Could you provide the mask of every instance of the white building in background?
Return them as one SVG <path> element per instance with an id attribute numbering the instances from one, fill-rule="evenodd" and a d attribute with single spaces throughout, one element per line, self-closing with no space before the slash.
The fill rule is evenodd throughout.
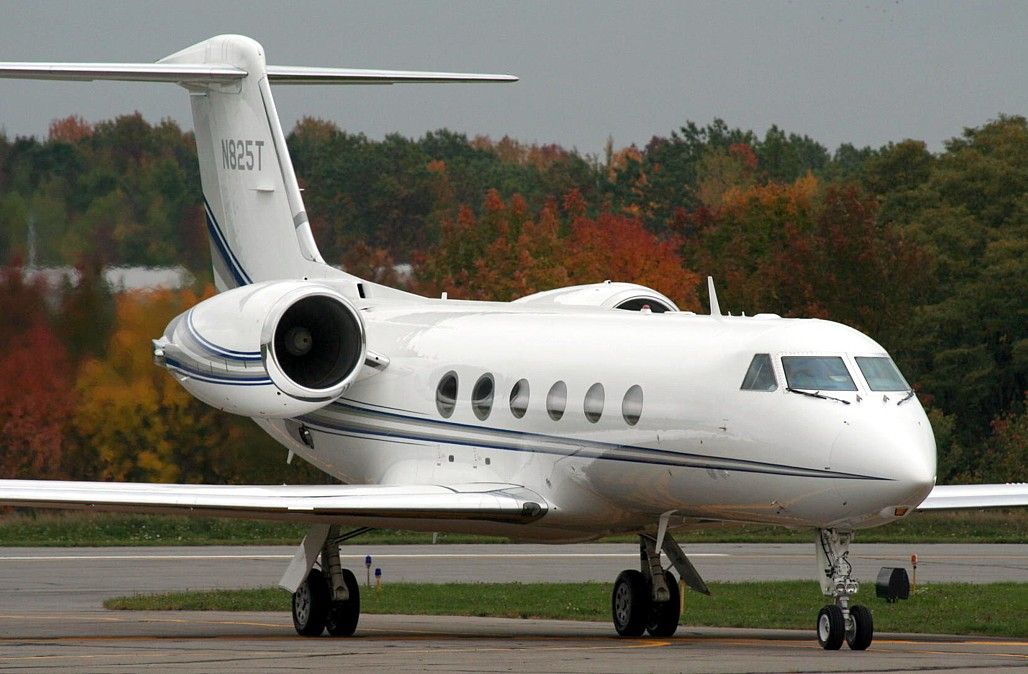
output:
<path id="1" fill-rule="evenodd" d="M 121 292 L 143 290 L 177 289 L 189 286 L 195 281 L 191 272 L 182 266 L 170 267 L 109 267 L 104 269 L 104 278 L 111 291 L 116 293 Z M 58 267 L 25 267 L 22 273 L 27 283 L 40 280 L 52 291 L 59 291 L 65 284 L 75 287 L 80 283 L 81 274 L 77 268 L 69 266 Z"/>

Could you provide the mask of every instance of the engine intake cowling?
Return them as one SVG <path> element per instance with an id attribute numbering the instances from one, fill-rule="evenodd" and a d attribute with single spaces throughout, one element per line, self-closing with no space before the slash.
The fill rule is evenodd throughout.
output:
<path id="1" fill-rule="evenodd" d="M 155 361 L 166 367 L 189 392 L 210 405 L 236 414 L 269 418 L 288 418 L 311 412 L 338 398 L 357 377 L 366 357 L 365 325 L 359 313 L 347 299 L 329 286 L 307 281 L 273 281 L 240 287 L 207 299 L 172 320 L 161 339 L 154 341 Z"/>

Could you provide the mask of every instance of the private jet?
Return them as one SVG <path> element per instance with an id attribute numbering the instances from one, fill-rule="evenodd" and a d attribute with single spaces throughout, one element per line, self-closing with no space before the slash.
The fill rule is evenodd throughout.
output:
<path id="1" fill-rule="evenodd" d="M 613 626 L 620 636 L 671 636 L 680 621 L 680 586 L 708 594 L 708 587 L 675 537 L 711 523 L 759 523 L 811 530 L 817 579 L 827 600 L 815 622 L 818 642 L 824 649 L 867 649 L 874 636 L 872 613 L 852 600 L 858 588 L 848 556 L 855 531 L 900 520 L 918 509 L 1028 505 L 1028 485 L 936 486 L 936 446 L 926 412 L 884 348 L 855 329 L 825 320 L 723 315 L 709 278 L 710 315 L 681 311 L 667 296 L 639 284 L 610 282 L 556 289 L 505 303 L 421 297 L 348 274 L 325 263 L 314 241 L 270 85 L 515 82 L 511 75 L 267 66 L 263 47 L 248 37 L 222 34 L 152 63 L 0 63 L 0 77 L 44 80 L 162 82 L 182 86 L 191 104 L 216 293 L 175 318 L 152 344 L 154 360 L 194 396 L 219 410 L 251 418 L 288 450 L 343 483 L 325 486 L 234 486 L 23 480 L 0 480 L 0 505 L 282 520 L 306 523 L 310 527 L 280 582 L 292 595 L 292 619 L 299 635 L 352 636 L 361 612 L 355 575 L 340 562 L 340 543 L 373 528 L 497 535 L 523 541 L 574 542 L 615 534 L 639 535 L 639 568 L 625 569 L 614 581 L 611 602 Z"/>

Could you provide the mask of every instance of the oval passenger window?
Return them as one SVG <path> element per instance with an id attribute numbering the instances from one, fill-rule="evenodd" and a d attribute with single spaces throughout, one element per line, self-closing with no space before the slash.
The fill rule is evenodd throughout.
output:
<path id="1" fill-rule="evenodd" d="M 624 397 L 622 407 L 622 411 L 624 419 L 629 425 L 633 426 L 637 424 L 641 417 L 643 405 L 643 391 L 639 385 L 634 385 L 629 388 Z"/>
<path id="2" fill-rule="evenodd" d="M 437 387 L 436 396 L 436 403 L 439 413 L 445 418 L 449 418 L 453 413 L 456 404 L 458 389 L 458 378 L 455 372 L 450 371 L 442 377 Z"/>
<path id="3" fill-rule="evenodd" d="M 587 420 L 593 423 L 598 422 L 602 415 L 605 395 L 603 386 L 599 383 L 595 383 L 587 391 L 584 401 L 584 412 Z"/>
<path id="4" fill-rule="evenodd" d="M 558 381 L 552 385 L 547 395 L 546 403 L 547 411 L 551 419 L 556 421 L 561 419 L 565 411 L 567 399 L 567 389 L 566 384 L 562 381 Z"/>
<path id="5" fill-rule="evenodd" d="M 513 415 L 519 419 L 524 417 L 528 409 L 530 392 L 528 380 L 524 379 L 520 379 L 513 387 L 510 394 L 510 408 Z"/>
<path id="6" fill-rule="evenodd" d="M 472 393 L 472 408 L 476 416 L 480 420 L 486 420 L 490 414 L 493 403 L 494 393 L 494 380 L 492 374 L 484 374 L 479 378 L 474 387 Z"/>

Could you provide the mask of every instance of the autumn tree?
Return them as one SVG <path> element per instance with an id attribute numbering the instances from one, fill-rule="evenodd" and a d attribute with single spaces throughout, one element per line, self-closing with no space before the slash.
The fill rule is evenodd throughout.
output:
<path id="1" fill-rule="evenodd" d="M 66 347 L 76 361 L 86 357 L 100 357 L 106 347 L 114 322 L 114 299 L 105 278 L 101 258 L 97 255 L 83 256 L 77 266 L 78 278 L 77 283 L 68 285 L 62 292 L 59 310 L 55 321 L 57 329 Z"/>
<path id="2" fill-rule="evenodd" d="M 659 238 L 647 230 L 638 219 L 606 213 L 594 218 L 587 215 L 589 207 L 580 193 L 573 191 L 566 195 L 560 206 L 551 202 L 534 214 L 530 212 L 525 201 L 516 196 L 507 203 L 494 190 L 486 196 L 482 217 L 476 217 L 472 209 L 462 208 L 457 218 L 445 224 L 439 244 L 419 257 L 415 270 L 416 288 L 428 295 L 445 291 L 454 298 L 483 299 L 505 301 L 543 290 L 575 284 L 594 283 L 609 279 L 647 284 L 681 303 L 684 308 L 695 308 L 694 287 L 698 277 L 682 268 L 676 244 Z"/>
<path id="3" fill-rule="evenodd" d="M 70 422 L 84 452 L 93 452 L 92 465 L 81 459 L 81 477 L 129 481 L 243 483 L 247 482 L 324 481 L 317 471 L 298 460 L 286 467 L 284 450 L 248 420 L 225 414 L 193 398 L 164 368 L 153 365 L 150 340 L 160 335 L 170 319 L 213 292 L 209 287 L 202 295 L 189 290 L 121 293 L 116 299 L 116 326 L 103 357 L 83 363 L 74 389 L 77 402 Z"/>
<path id="4" fill-rule="evenodd" d="M 44 308 L 46 288 L 41 282 L 25 283 L 22 267 L 15 262 L 0 269 L 0 314 L 5 318 L 0 324 L 0 476 L 7 478 L 64 477 L 65 430 L 73 402 L 70 364 L 67 354 L 48 323 Z"/>

